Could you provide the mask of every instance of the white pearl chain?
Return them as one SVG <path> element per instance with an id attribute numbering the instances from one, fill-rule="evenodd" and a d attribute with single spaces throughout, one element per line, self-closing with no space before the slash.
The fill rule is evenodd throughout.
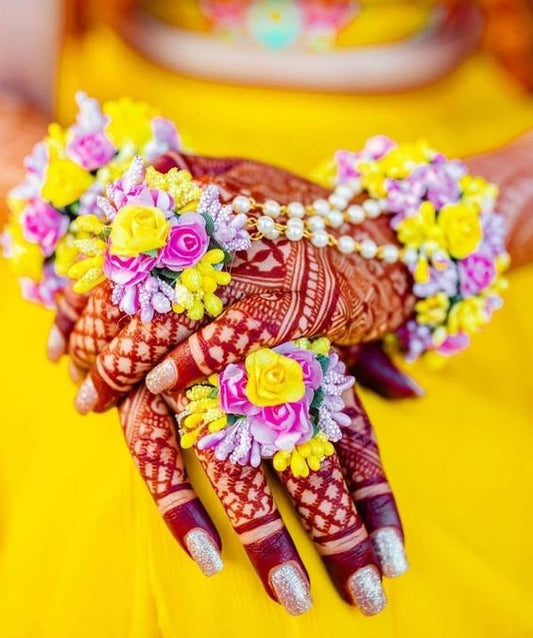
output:
<path id="1" fill-rule="evenodd" d="M 348 205 L 351 199 L 362 192 L 359 179 L 354 178 L 345 183 L 338 185 L 327 199 L 317 199 L 308 207 L 299 202 L 292 202 L 284 206 L 273 200 L 267 200 L 262 203 L 256 202 L 253 198 L 242 195 L 235 197 L 232 204 L 236 213 L 248 214 L 252 209 L 261 210 L 263 214 L 257 220 L 251 219 L 248 224 L 257 229 L 258 238 L 263 237 L 274 241 L 283 234 L 291 241 L 298 241 L 307 237 L 315 247 L 335 246 L 342 254 L 357 253 L 367 259 L 377 258 L 389 263 L 395 263 L 401 256 L 404 260 L 406 256 L 395 244 L 377 245 L 372 239 L 365 239 L 359 242 L 349 235 L 343 235 L 337 238 L 327 232 L 326 227 L 339 228 L 345 223 L 359 224 L 368 219 L 374 219 L 380 216 L 385 209 L 385 200 L 366 199 L 361 205 L 356 204 Z M 274 220 L 284 214 L 288 219 L 285 225 Z"/>

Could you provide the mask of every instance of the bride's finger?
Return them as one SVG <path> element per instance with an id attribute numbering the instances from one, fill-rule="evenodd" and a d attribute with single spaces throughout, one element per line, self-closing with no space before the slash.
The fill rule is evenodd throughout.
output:
<path id="1" fill-rule="evenodd" d="M 383 610 L 386 605 L 386 597 L 382 586 L 380 570 L 369 538 L 363 522 L 359 516 L 344 480 L 337 455 L 333 455 L 324 460 L 319 470 L 311 472 L 308 477 L 295 477 L 289 469 L 280 473 L 281 479 L 292 498 L 296 508 L 326 567 L 335 586 L 346 601 L 357 606 L 366 615 L 374 615 Z"/>
<path id="2" fill-rule="evenodd" d="M 156 393 L 183 388 L 213 373 L 218 372 L 228 364 L 242 360 L 250 352 L 261 347 L 272 347 L 284 342 L 303 336 L 312 336 L 318 333 L 321 327 L 329 318 L 331 310 L 323 313 L 310 313 L 308 301 L 300 293 L 285 291 L 252 295 L 235 303 L 217 318 L 182 342 L 157 366 L 146 376 L 146 385 L 152 392 Z"/>
<path id="3" fill-rule="evenodd" d="M 211 450 L 197 450 L 198 456 L 225 510 L 268 594 L 284 606 L 291 615 L 299 615 L 306 612 L 312 606 L 308 575 L 295 547 L 294 543 L 282 520 L 274 501 L 262 467 L 243 466 L 226 460 L 218 460 Z"/>
<path id="4" fill-rule="evenodd" d="M 221 543 L 220 538 L 208 514 L 189 483 L 175 435 L 174 420 L 162 398 L 151 394 L 142 384 L 124 400 L 119 408 L 120 419 L 127 443 L 135 463 L 154 499 L 160 512 L 174 536 L 186 551 L 197 563 L 206 575 L 213 575 L 222 569 L 223 563 L 220 555 Z"/>
<path id="5" fill-rule="evenodd" d="M 370 420 L 356 393 L 351 389 L 344 393 L 343 398 L 346 406 L 345 411 L 352 419 L 351 426 L 343 430 L 343 437 L 336 447 L 348 487 L 372 540 L 383 574 L 388 577 L 400 576 L 409 568 L 405 553 L 402 526 L 393 494 L 383 469 L 379 451 Z"/>

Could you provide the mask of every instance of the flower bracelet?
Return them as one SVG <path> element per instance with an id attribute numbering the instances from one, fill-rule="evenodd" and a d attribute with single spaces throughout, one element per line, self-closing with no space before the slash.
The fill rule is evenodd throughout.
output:
<path id="1" fill-rule="evenodd" d="M 137 153 L 148 162 L 165 152 L 179 149 L 179 139 L 174 123 L 157 115 L 157 111 L 146 104 L 125 98 L 104 103 L 102 109 L 97 101 L 80 92 L 76 96 L 78 111 L 75 124 L 65 129 L 57 124 L 51 124 L 46 139 L 36 144 L 31 154 L 25 160 L 26 173 L 23 181 L 9 193 L 8 202 L 11 212 L 10 221 L 0 239 L 4 254 L 14 274 L 19 278 L 22 294 L 25 298 L 51 308 L 55 308 L 56 296 L 67 283 L 66 273 L 81 253 L 75 243 L 81 236 L 73 228 L 77 220 L 87 215 L 103 216 L 97 205 L 97 198 L 104 193 L 106 186 L 123 174 Z"/>
<path id="2" fill-rule="evenodd" d="M 263 348 L 248 355 L 243 363 L 229 364 L 219 375 L 213 375 L 205 382 L 192 386 L 186 393 L 188 401 L 186 409 L 177 415 L 182 445 L 186 449 L 195 446 L 199 451 L 212 450 L 216 458 L 236 464 L 258 466 L 263 459 L 272 459 L 275 469 L 283 471 L 289 468 L 294 476 L 308 476 L 310 471 L 318 471 L 324 458 L 334 454 L 333 443 L 342 439 L 342 428 L 350 425 L 351 419 L 342 411 L 346 408 L 341 394 L 354 385 L 354 378 L 345 375 L 345 367 L 325 337 L 312 340 L 300 339 L 271 349 Z"/>
<path id="3" fill-rule="evenodd" d="M 4 251 L 21 280 L 24 294 L 52 306 L 54 294 L 65 284 L 65 274 L 77 280 L 74 289 L 81 293 L 108 279 L 113 287 L 112 301 L 128 314 L 139 314 L 144 322 L 166 312 L 186 313 L 192 321 L 220 314 L 224 308 L 219 291 L 231 281 L 229 269 L 235 252 L 247 250 L 255 239 L 309 241 L 318 248 L 332 247 L 344 254 L 356 253 L 365 259 L 404 263 L 412 274 L 416 313 L 398 330 L 384 339 L 390 349 L 411 361 L 422 355 L 430 363 L 466 348 L 473 333 L 488 322 L 493 311 L 501 306 L 500 294 L 507 284 L 501 275 L 510 261 L 504 246 L 506 225 L 503 216 L 495 211 L 496 187 L 479 177 L 471 177 L 462 163 L 446 159 L 423 142 L 399 145 L 384 136 L 372 137 L 360 153 L 338 151 L 323 180 L 335 187 L 328 199 L 318 199 L 306 206 L 296 200 L 284 206 L 273 200 L 259 202 L 239 194 L 231 204 L 222 203 L 217 186 L 197 184 L 188 172 L 174 168 L 165 175 L 146 165 L 158 153 L 179 147 L 174 125 L 154 115 L 148 106 L 125 100 L 104 104 L 103 114 L 96 102 L 79 93 L 80 112 L 76 124 L 63 132 L 56 124 L 27 160 L 27 178 L 11 195 L 12 221 L 3 237 Z M 386 214 L 399 242 L 378 246 L 372 239 L 354 240 L 349 227 Z M 349 203 L 363 192 L 367 197 L 361 205 Z"/>

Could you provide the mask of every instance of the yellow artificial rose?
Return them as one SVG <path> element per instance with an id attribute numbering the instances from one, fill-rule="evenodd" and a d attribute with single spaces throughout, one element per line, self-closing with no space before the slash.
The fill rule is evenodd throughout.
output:
<path id="1" fill-rule="evenodd" d="M 170 227 L 162 211 L 155 207 L 129 204 L 119 210 L 112 223 L 110 237 L 110 254 L 126 257 L 134 257 L 141 253 L 157 249 L 165 245 Z"/>
<path id="2" fill-rule="evenodd" d="M 482 297 L 472 297 L 463 300 L 455 304 L 450 311 L 448 318 L 448 332 L 453 335 L 459 332 L 465 332 L 471 335 L 487 324 L 490 318 L 486 310 L 486 300 Z"/>
<path id="3" fill-rule="evenodd" d="M 42 197 L 56 207 L 61 208 L 70 204 L 76 201 L 89 189 L 93 182 L 93 178 L 91 174 L 70 160 L 64 159 L 54 158 L 50 160 L 42 189 Z"/>
<path id="4" fill-rule="evenodd" d="M 477 248 L 482 238 L 482 229 L 478 213 L 478 210 L 476 206 L 463 203 L 447 204 L 441 209 L 438 220 L 438 224 L 444 236 L 449 253 L 453 257 L 457 259 L 462 259 L 473 253 Z"/>
<path id="5" fill-rule="evenodd" d="M 422 324 L 427 325 L 437 325 L 442 323 L 445 321 L 450 302 L 446 294 L 441 292 L 416 303 L 415 307 L 417 314 L 417 321 Z"/>
<path id="6" fill-rule="evenodd" d="M 23 238 L 22 230 L 18 225 L 11 223 L 6 229 L 7 242 L 8 247 L 6 253 L 9 268 L 14 275 L 18 277 L 27 277 L 35 281 L 39 281 L 42 277 L 44 257 L 40 247 L 36 244 L 29 243 Z"/>
<path id="7" fill-rule="evenodd" d="M 136 149 L 141 150 L 150 140 L 152 136 L 151 119 L 158 114 L 155 110 L 147 104 L 143 102 L 135 102 L 128 98 L 121 98 L 121 99 L 104 103 L 103 108 L 103 113 L 111 118 L 106 129 L 106 133 L 114 145 L 119 148 L 132 143 Z"/>
<path id="8" fill-rule="evenodd" d="M 301 367 L 296 361 L 269 349 L 264 348 L 250 354 L 246 359 L 245 364 L 248 375 L 248 380 L 245 391 L 248 398 L 253 404 L 262 407 L 297 402 L 304 396 L 305 390 L 303 379 L 303 373 Z"/>

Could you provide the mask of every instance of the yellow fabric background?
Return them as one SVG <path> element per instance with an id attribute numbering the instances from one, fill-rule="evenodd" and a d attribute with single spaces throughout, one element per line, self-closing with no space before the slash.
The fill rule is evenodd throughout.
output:
<path id="1" fill-rule="evenodd" d="M 368 620 L 340 600 L 280 490 L 276 497 L 311 575 L 315 608 L 303 618 L 291 618 L 265 596 L 204 477 L 188 453 L 192 477 L 223 537 L 225 571 L 208 581 L 171 539 L 129 458 L 115 413 L 80 418 L 71 406 L 74 390 L 67 378 L 65 361 L 54 367 L 45 360 L 44 345 L 51 314 L 20 300 L 14 281 L 1 262 L 0 332 L 2 341 L 0 421 L 0 636 L 7 638 L 134 638 L 238 636 L 340 636 L 422 638 L 476 637 L 520 638 L 533 635 L 531 570 L 533 413 L 531 366 L 533 358 L 533 269 L 513 273 L 505 307 L 467 353 L 455 359 L 442 374 L 416 367 L 412 372 L 428 391 L 427 399 L 391 404 L 365 392 L 362 396 L 376 427 L 389 477 L 395 490 L 406 530 L 411 569 L 405 577 L 385 584 L 391 604 L 381 616 Z M 105 30 L 67 48 L 62 69 L 58 108 L 62 120 L 73 117 L 72 92 L 79 87 L 102 99 L 127 93 L 154 103 L 177 121 L 198 153 L 249 154 L 305 173 L 337 147 L 358 148 L 367 136 L 380 131 L 404 140 L 424 136 L 446 153 L 460 155 L 497 146 L 531 125 L 533 105 L 487 57 L 475 56 L 450 77 L 433 86 L 410 93 L 379 97 L 335 96 L 232 87 L 172 76 L 140 59 Z"/>

